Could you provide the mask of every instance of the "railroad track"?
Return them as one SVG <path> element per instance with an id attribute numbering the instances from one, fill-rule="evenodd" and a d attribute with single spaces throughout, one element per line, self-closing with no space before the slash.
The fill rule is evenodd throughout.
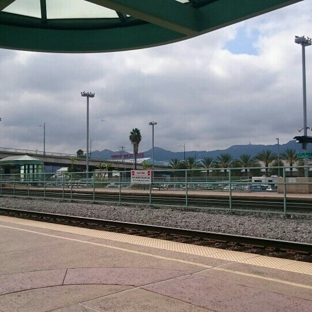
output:
<path id="1" fill-rule="evenodd" d="M 155 226 L 143 224 L 129 223 L 106 220 L 93 219 L 87 218 L 56 214 L 38 212 L 26 210 L 8 209 L 10 208 L 0 207 L 0 214 L 2 215 L 14 217 L 67 225 L 107 231 L 117 232 L 126 234 L 143 236 L 147 237 L 197 245 L 251 253 L 312 263 L 312 245 L 310 244 L 258 238 L 225 234 L 220 233 L 196 231 L 173 228 Z"/>
<path id="2" fill-rule="evenodd" d="M 99 191 L 76 189 L 61 189 L 15 188 L 3 188 L 1 196 L 15 196 L 28 197 L 69 200 L 70 201 L 79 201 L 100 202 L 124 204 L 139 204 L 159 206 L 169 206 L 195 208 L 206 208 L 229 209 L 230 205 L 229 194 L 220 195 L 206 194 L 199 195 L 189 194 L 186 198 L 185 194 L 163 193 L 154 193 L 150 196 L 148 192 L 144 193 L 140 193 L 133 190 L 133 192 L 111 192 L 107 191 L 103 192 Z M 261 196 L 252 198 L 245 195 L 231 197 L 231 209 L 239 211 L 261 211 L 284 212 L 284 202 L 282 197 L 269 197 Z M 312 200 L 305 198 L 287 198 L 287 213 L 301 213 L 308 214 L 312 213 Z"/>

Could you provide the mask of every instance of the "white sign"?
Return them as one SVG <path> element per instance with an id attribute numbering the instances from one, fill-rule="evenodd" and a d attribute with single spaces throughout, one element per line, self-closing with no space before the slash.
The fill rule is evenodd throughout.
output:
<path id="1" fill-rule="evenodd" d="M 132 170 L 131 173 L 131 183 L 136 184 L 151 184 L 151 170 Z"/>

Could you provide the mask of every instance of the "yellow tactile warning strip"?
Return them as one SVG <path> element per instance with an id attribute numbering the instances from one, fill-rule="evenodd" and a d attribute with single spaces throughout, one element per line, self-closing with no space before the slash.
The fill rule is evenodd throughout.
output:
<path id="1" fill-rule="evenodd" d="M 258 255 L 232 251 L 222 250 L 215 248 L 178 243 L 169 241 L 124 234 L 87 229 L 69 226 L 22 219 L 0 216 L 0 221 L 45 229 L 58 231 L 97 238 L 142 246 L 177 252 L 223 260 L 263 267 L 282 270 L 297 273 L 302 273 L 308 275 L 312 275 L 312 264 L 290 260 L 263 256 Z"/>

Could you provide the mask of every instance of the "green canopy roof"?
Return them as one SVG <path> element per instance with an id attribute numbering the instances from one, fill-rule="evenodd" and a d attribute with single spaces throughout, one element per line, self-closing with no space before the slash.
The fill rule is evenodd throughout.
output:
<path id="1" fill-rule="evenodd" d="M 142 48 L 166 44 L 194 37 L 285 6 L 298 2 L 303 0 L 148 0 L 33 0 L 29 1 L 21 0 L 0 0 L 0 48 L 35 51 L 56 52 L 99 52 L 118 51 Z"/>
<path id="2" fill-rule="evenodd" d="M 40 160 L 27 155 L 22 155 L 20 156 L 11 156 L 4 158 L 0 160 L 0 166 L 11 165 L 24 165 L 28 164 L 39 165 L 43 165 L 43 161 Z"/>

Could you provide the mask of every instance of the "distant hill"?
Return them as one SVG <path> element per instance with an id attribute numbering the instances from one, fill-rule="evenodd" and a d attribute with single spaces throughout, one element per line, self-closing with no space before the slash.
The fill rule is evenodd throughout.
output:
<path id="1" fill-rule="evenodd" d="M 210 157 L 214 158 L 218 157 L 221 153 L 227 153 L 231 154 L 235 158 L 239 158 L 243 154 L 250 154 L 252 157 L 264 150 L 270 150 L 277 154 L 278 152 L 278 148 L 277 144 L 273 145 L 257 145 L 250 144 L 246 145 L 234 145 L 228 148 L 223 150 L 203 151 L 185 151 L 185 157 L 196 157 L 197 159 L 201 159 L 205 157 Z M 184 159 L 184 151 L 178 152 L 172 152 L 168 150 L 163 149 L 159 147 L 155 147 L 154 150 L 155 160 L 160 161 L 169 161 L 175 158 L 180 159 Z M 122 153 L 119 151 L 112 151 L 106 149 L 102 151 L 96 151 L 92 152 L 92 157 L 98 159 L 111 159 L 111 155 L 119 155 Z M 279 151 L 281 155 L 287 149 L 294 149 L 299 152 L 303 151 L 301 145 L 297 143 L 293 140 L 285 144 L 279 144 Z M 152 149 L 145 151 L 139 151 L 144 154 L 144 157 L 152 157 Z M 132 152 L 125 151 L 124 154 L 128 154 Z"/>

